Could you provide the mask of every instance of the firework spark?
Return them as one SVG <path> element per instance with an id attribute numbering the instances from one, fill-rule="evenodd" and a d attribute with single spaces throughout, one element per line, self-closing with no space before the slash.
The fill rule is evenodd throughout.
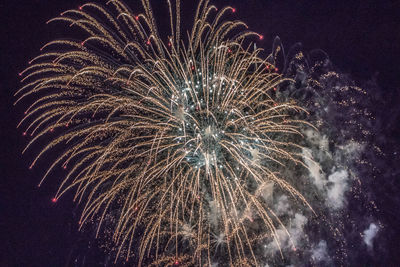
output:
<path id="1" fill-rule="evenodd" d="M 60 146 L 63 150 L 44 175 L 44 180 L 57 167 L 68 171 L 53 200 L 57 201 L 66 191 L 76 190 L 75 199 L 82 203 L 83 211 L 79 223 L 83 225 L 95 217 L 99 218 L 98 233 L 110 212 L 116 219 L 113 230 L 113 240 L 118 248 L 117 256 L 135 257 L 140 265 L 146 262 L 156 265 L 212 265 L 214 261 L 226 256 L 230 265 L 259 265 L 259 259 L 255 252 L 257 244 L 272 238 L 279 248 L 278 227 L 290 238 L 290 234 L 264 195 L 265 190 L 276 187 L 292 196 L 292 200 L 312 210 L 306 199 L 292 183 L 294 178 L 284 175 L 287 168 L 307 168 L 300 144 L 303 128 L 314 126 L 298 117 L 307 116 L 307 111 L 292 100 L 278 101 L 274 93 L 283 83 L 291 81 L 282 76 L 274 64 L 273 54 L 264 60 L 259 56 L 261 49 L 254 48 L 252 40 L 263 39 L 262 35 L 247 30 L 246 23 L 222 19 L 226 13 L 236 12 L 234 8 L 228 7 L 218 10 L 207 1 L 200 1 L 196 11 L 193 27 L 186 38 L 182 38 L 180 22 L 180 2 L 168 3 L 171 33 L 167 38 L 161 38 L 149 1 L 143 0 L 144 14 L 135 14 L 122 2 L 116 0 L 107 2 L 107 7 L 91 3 L 63 13 L 51 21 L 62 21 L 79 28 L 88 36 L 82 40 L 56 40 L 44 45 L 42 54 L 32 60 L 30 66 L 21 73 L 25 84 L 16 94 L 21 99 L 36 99 L 28 108 L 20 125 L 27 125 L 24 133 L 33 136 L 25 151 L 36 141 L 52 138 L 33 161 L 31 167 L 50 150 Z M 291 242 L 292 249 L 296 251 L 295 244 Z"/>

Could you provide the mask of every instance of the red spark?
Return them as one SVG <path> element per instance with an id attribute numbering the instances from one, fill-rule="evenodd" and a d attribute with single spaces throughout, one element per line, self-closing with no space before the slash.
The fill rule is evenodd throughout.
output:
<path id="1" fill-rule="evenodd" d="M 51 202 L 52 201 L 54 203 L 58 202 L 57 201 L 57 198 L 52 198 Z"/>
<path id="2" fill-rule="evenodd" d="M 50 132 L 53 132 L 54 130 L 54 128 L 52 128 L 51 127 Z"/>
<path id="3" fill-rule="evenodd" d="M 65 164 L 63 167 L 64 170 L 68 168 L 67 167 Z"/>
<path id="4" fill-rule="evenodd" d="M 19 76 L 22 76 L 22 73 L 19 73 Z"/>
<path id="5" fill-rule="evenodd" d="M 149 39 L 146 43 L 148 44 L 146 45 L 151 45 L 149 44 L 151 43 Z"/>
<path id="6" fill-rule="evenodd" d="M 25 136 L 28 134 L 25 132 L 24 131 L 22 135 Z"/>
<path id="7" fill-rule="evenodd" d="M 82 10 L 82 6 L 79 6 L 79 10 Z"/>
<path id="8" fill-rule="evenodd" d="M 179 261 L 177 259 L 174 263 L 174 265 L 179 265 Z"/>
<path id="9" fill-rule="evenodd" d="M 65 127 L 69 127 L 69 126 L 68 122 L 65 126 Z"/>
<path id="10" fill-rule="evenodd" d="M 135 19 L 138 20 L 139 20 L 139 16 L 135 16 Z"/>
<path id="11" fill-rule="evenodd" d="M 275 72 L 278 72 L 279 69 L 277 68 L 275 68 Z"/>
<path id="12" fill-rule="evenodd" d="M 85 44 L 85 42 L 81 42 L 81 46 L 84 46 Z"/>
<path id="13" fill-rule="evenodd" d="M 276 91 L 277 89 L 278 88 L 274 87 L 273 90 Z"/>
<path id="14" fill-rule="evenodd" d="M 262 40 L 264 39 L 264 36 L 263 35 L 259 35 L 259 39 Z"/>
<path id="15" fill-rule="evenodd" d="M 236 11 L 236 9 L 234 8 L 232 8 L 232 12 L 235 13 Z"/>

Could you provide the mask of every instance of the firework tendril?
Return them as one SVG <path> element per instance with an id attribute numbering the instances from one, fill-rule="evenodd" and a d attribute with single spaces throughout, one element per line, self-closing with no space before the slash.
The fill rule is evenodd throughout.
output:
<path id="1" fill-rule="evenodd" d="M 272 186 L 288 193 L 294 201 L 313 211 L 308 201 L 285 174 L 286 168 L 307 168 L 301 153 L 302 128 L 313 128 L 312 124 L 298 117 L 307 117 L 307 111 L 293 100 L 278 101 L 274 93 L 282 84 L 292 81 L 279 73 L 272 54 L 264 59 L 260 57 L 261 49 L 256 48 L 253 42 L 264 37 L 247 29 L 246 23 L 224 19 L 236 9 L 226 7 L 219 10 L 207 1 L 200 1 L 195 14 L 193 27 L 186 37 L 181 33 L 180 2 L 168 2 L 171 32 L 165 39 L 160 35 L 149 0 L 142 0 L 144 14 L 134 14 L 122 1 L 108 1 L 105 7 L 90 2 L 74 10 L 69 10 L 48 22 L 60 21 L 81 29 L 87 36 L 80 40 L 57 40 L 47 43 L 42 49 L 42 54 L 32 60 L 29 67 L 22 72 L 24 86 L 17 92 L 18 102 L 22 99 L 32 101 L 20 124 L 26 128 L 23 134 L 33 136 L 25 150 L 37 141 L 50 140 L 33 161 L 31 168 L 51 150 L 62 151 L 50 165 L 42 181 L 58 168 L 65 168 L 66 174 L 53 200 L 72 190 L 76 192 L 75 198 L 82 206 L 81 227 L 94 218 L 98 219 L 98 234 L 110 213 L 116 220 L 112 227 L 112 238 L 117 248 L 117 257 L 135 258 L 139 266 L 145 263 L 154 265 L 211 266 L 218 252 L 231 265 L 260 265 L 255 252 L 257 245 L 269 238 L 280 244 L 276 228 L 287 229 L 264 196 L 262 192 Z"/>

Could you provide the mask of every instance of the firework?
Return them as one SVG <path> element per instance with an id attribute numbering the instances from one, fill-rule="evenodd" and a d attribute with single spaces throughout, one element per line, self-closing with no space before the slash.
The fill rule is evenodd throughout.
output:
<path id="1" fill-rule="evenodd" d="M 54 198 L 56 202 L 66 191 L 75 190 L 75 199 L 83 204 L 80 226 L 98 217 L 98 233 L 111 213 L 116 222 L 111 227 L 118 257 L 135 258 L 139 266 L 145 263 L 157 265 L 211 265 L 223 257 L 231 265 L 260 265 L 256 251 L 258 245 L 270 239 L 280 246 L 277 228 L 283 229 L 290 241 L 290 233 L 265 196 L 267 191 L 275 188 L 287 193 L 293 202 L 312 211 L 310 204 L 294 184 L 294 177 L 287 176 L 286 170 L 292 168 L 308 169 L 312 158 L 304 163 L 301 144 L 302 129 L 314 127 L 303 118 L 308 116 L 308 112 L 293 100 L 278 101 L 275 95 L 281 85 L 291 81 L 278 72 L 273 55 L 264 59 L 259 56 L 261 49 L 256 49 L 252 42 L 264 36 L 247 30 L 246 23 L 223 19 L 227 13 L 236 12 L 231 6 L 219 10 L 207 1 L 200 1 L 196 11 L 193 27 L 187 36 L 180 31 L 180 2 L 168 3 L 171 33 L 165 38 L 160 34 L 149 1 L 143 0 L 144 14 L 135 14 L 121 1 L 109 1 L 105 7 L 90 3 L 64 13 L 51 21 L 62 21 L 81 29 L 88 36 L 81 40 L 56 40 L 44 45 L 42 52 L 21 75 L 25 84 L 16 94 L 21 99 L 36 99 L 27 109 L 20 125 L 25 125 L 24 135 L 31 135 L 32 139 L 25 150 L 34 143 L 50 140 L 33 161 L 30 169 L 51 150 L 62 151 L 50 166 L 43 179 L 58 167 L 66 170 L 65 178 Z"/>

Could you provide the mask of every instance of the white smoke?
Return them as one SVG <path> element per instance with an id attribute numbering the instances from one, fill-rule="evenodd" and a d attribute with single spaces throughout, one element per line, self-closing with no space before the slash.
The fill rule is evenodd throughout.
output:
<path id="1" fill-rule="evenodd" d="M 327 195 L 326 204 L 330 207 L 334 209 L 339 209 L 343 207 L 345 202 L 345 194 L 348 189 L 348 180 L 349 176 L 347 171 L 345 170 L 334 171 L 330 176 L 329 174 L 328 180 L 330 184 L 327 187 Z"/>
<path id="2" fill-rule="evenodd" d="M 296 213 L 294 217 L 290 222 L 290 224 L 286 227 L 286 230 L 281 226 L 277 229 L 276 233 L 276 237 L 279 243 L 279 245 L 274 239 L 268 244 L 264 246 L 268 255 L 273 255 L 279 251 L 279 249 L 288 249 L 292 250 L 300 244 L 301 240 L 304 236 L 304 227 L 307 222 L 307 218 L 301 214 Z"/>
<path id="3" fill-rule="evenodd" d="M 303 230 L 304 226 L 307 222 L 307 218 L 301 214 L 297 213 L 295 215 L 294 221 L 293 219 L 291 226 L 290 224 L 289 232 L 291 236 L 291 238 L 295 246 L 296 246 L 299 244 L 300 240 L 304 235 L 304 231 Z"/>
<path id="4" fill-rule="evenodd" d="M 218 206 L 218 202 L 213 200 L 214 201 L 210 201 L 210 207 L 209 220 L 213 227 L 217 228 L 218 224 L 218 220 L 220 215 L 220 210 Z"/>
<path id="5" fill-rule="evenodd" d="M 318 244 L 311 249 L 312 257 L 315 262 L 325 262 L 330 260 L 330 258 L 327 251 L 327 244 L 325 240 L 321 240 Z"/>
<path id="6" fill-rule="evenodd" d="M 272 203 L 273 201 L 273 197 L 274 183 L 272 182 L 269 182 L 265 183 L 259 187 L 256 193 L 257 196 L 261 196 L 267 203 Z"/>
<path id="7" fill-rule="evenodd" d="M 378 228 L 376 224 L 372 223 L 371 223 L 367 229 L 362 233 L 364 234 L 363 237 L 364 243 L 369 247 L 367 248 L 372 248 L 373 244 L 373 240 L 377 234 L 379 229 Z"/>
<path id="8" fill-rule="evenodd" d="M 318 189 L 323 189 L 324 185 L 325 187 L 326 180 L 323 173 L 320 165 L 315 161 L 314 160 L 312 154 L 312 150 L 307 148 L 303 148 L 302 151 L 302 156 L 307 167 L 308 167 L 310 174 L 310 176 L 313 180 L 313 182 Z"/>
<path id="9" fill-rule="evenodd" d="M 346 160 L 351 160 L 359 157 L 359 156 L 361 152 L 364 148 L 364 145 L 361 144 L 353 141 L 349 141 L 347 144 L 340 146 L 338 146 L 339 151 L 337 152 L 334 159 L 338 161 L 344 158 L 348 159 Z"/>
<path id="10" fill-rule="evenodd" d="M 324 198 L 325 206 L 333 211 L 344 209 L 346 205 L 346 194 L 350 189 L 351 185 L 349 169 L 354 159 L 358 157 L 364 146 L 352 141 L 340 146 L 333 146 L 330 151 L 328 137 L 312 130 L 306 130 L 304 134 L 309 142 L 310 146 L 302 148 L 302 155 L 304 162 L 308 169 L 308 176 L 313 185 L 317 188 Z M 296 213 L 291 209 L 291 205 L 288 196 L 284 195 L 273 195 L 273 184 L 267 184 L 259 188 L 260 195 L 264 198 L 266 202 L 270 202 L 273 196 L 274 210 L 277 216 L 288 215 L 292 218 L 285 223 L 287 232 L 283 226 L 278 227 L 276 234 L 279 244 L 274 240 L 264 245 L 265 255 L 276 255 L 279 251 L 299 249 L 304 249 L 303 244 L 307 238 L 304 233 L 304 228 L 307 223 L 307 218 L 300 213 Z M 326 240 L 322 240 L 308 248 L 312 261 L 316 264 L 328 265 L 332 264 L 332 259 L 328 252 L 328 245 Z M 373 239 L 377 233 L 378 229 L 375 224 L 371 224 L 369 228 L 364 231 L 364 241 L 368 247 L 372 246 Z"/>
<path id="11" fill-rule="evenodd" d="M 306 138 L 317 148 L 315 152 L 316 152 L 316 156 L 318 159 L 322 159 L 328 157 L 332 157 L 329 151 L 329 140 L 327 136 L 319 134 L 317 131 L 309 129 L 308 129 L 304 131 Z"/>
<path id="12" fill-rule="evenodd" d="M 329 150 L 329 141 L 328 137 L 313 130 L 306 130 L 304 133 L 310 143 L 312 148 L 302 148 L 302 157 L 309 171 L 309 176 L 316 187 L 323 193 L 325 193 L 325 202 L 329 208 L 336 210 L 344 208 L 346 201 L 345 195 L 350 186 L 349 181 L 349 173 L 345 169 L 336 167 L 342 165 L 343 163 L 351 161 L 358 156 L 363 147 L 363 146 L 358 143 L 351 141 L 344 145 L 335 147 L 333 155 Z M 322 169 L 322 164 L 332 167 L 332 171 L 329 175 L 324 173 Z"/>
<path id="13" fill-rule="evenodd" d="M 289 210 L 291 205 L 287 196 L 286 195 L 282 195 L 280 196 L 279 196 L 275 205 L 274 204 L 275 213 L 279 216 L 285 214 L 287 214 L 291 211 Z"/>

